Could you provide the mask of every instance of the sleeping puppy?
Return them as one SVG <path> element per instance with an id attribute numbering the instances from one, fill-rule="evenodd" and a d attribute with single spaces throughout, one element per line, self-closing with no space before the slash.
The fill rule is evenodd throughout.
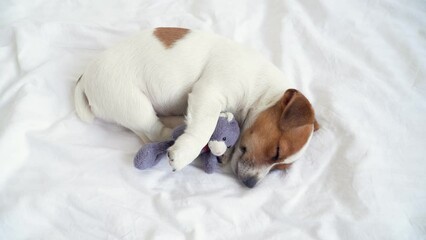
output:
<path id="1" fill-rule="evenodd" d="M 252 187 L 272 169 L 283 169 L 296 160 L 305 150 L 317 126 L 312 106 L 300 92 L 291 88 L 291 84 L 275 66 L 255 52 L 225 38 L 208 33 L 180 28 L 158 28 L 153 30 L 145 31 L 104 52 L 89 64 L 77 83 L 75 90 L 75 105 L 77 113 L 82 120 L 91 122 L 95 116 L 119 124 L 132 130 L 145 142 L 166 140 L 171 136 L 171 129 L 163 125 L 158 117 L 185 115 L 187 127 L 184 133 L 168 151 L 169 162 L 173 170 L 180 170 L 194 160 L 212 135 L 221 111 L 233 112 L 242 129 L 242 135 L 240 140 L 223 161 L 232 157 L 232 169 L 247 187 Z"/>

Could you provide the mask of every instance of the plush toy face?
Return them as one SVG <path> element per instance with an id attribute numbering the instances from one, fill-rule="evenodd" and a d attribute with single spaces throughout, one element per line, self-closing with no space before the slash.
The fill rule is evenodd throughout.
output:
<path id="1" fill-rule="evenodd" d="M 216 128 L 208 144 L 208 146 L 212 154 L 219 156 L 223 155 L 226 151 L 230 147 L 234 146 L 238 139 L 240 133 L 240 129 L 237 122 L 232 114 L 233 113 L 222 113 L 219 118 Z"/>

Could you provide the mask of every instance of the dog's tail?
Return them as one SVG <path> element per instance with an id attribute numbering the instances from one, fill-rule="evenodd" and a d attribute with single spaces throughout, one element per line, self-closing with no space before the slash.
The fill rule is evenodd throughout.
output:
<path id="1" fill-rule="evenodd" d="M 86 122 L 91 123 L 95 117 L 90 108 L 89 103 L 87 97 L 82 88 L 80 80 L 81 80 L 82 76 L 81 75 L 77 82 L 75 89 L 74 97 L 75 105 L 76 112 L 80 119 Z"/>

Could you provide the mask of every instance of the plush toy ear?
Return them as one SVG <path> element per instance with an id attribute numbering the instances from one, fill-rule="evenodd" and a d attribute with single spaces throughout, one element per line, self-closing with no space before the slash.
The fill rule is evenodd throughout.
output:
<path id="1" fill-rule="evenodd" d="M 308 124 L 314 124 L 315 120 L 314 111 L 310 103 L 306 97 L 298 91 L 294 89 L 288 89 L 285 93 L 281 100 L 281 104 L 283 108 L 283 110 L 280 121 L 280 128 L 284 131 L 297 127 L 302 126 Z"/>
<path id="2" fill-rule="evenodd" d="M 229 122 L 233 120 L 234 119 L 234 115 L 230 112 L 222 112 L 220 115 L 220 117 L 226 117 L 228 121 Z"/>

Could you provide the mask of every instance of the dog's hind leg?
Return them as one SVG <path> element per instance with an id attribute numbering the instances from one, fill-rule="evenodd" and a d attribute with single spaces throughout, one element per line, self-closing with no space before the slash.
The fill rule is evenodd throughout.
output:
<path id="1" fill-rule="evenodd" d="M 120 114 L 118 123 L 128 128 L 137 134 L 141 138 L 144 143 L 155 141 L 161 141 L 171 139 L 172 129 L 166 127 L 159 119 L 156 114 L 150 101 L 143 93 L 138 91 L 130 93 L 131 97 L 126 98 L 126 100 L 123 104 L 122 109 L 117 111 Z"/>

